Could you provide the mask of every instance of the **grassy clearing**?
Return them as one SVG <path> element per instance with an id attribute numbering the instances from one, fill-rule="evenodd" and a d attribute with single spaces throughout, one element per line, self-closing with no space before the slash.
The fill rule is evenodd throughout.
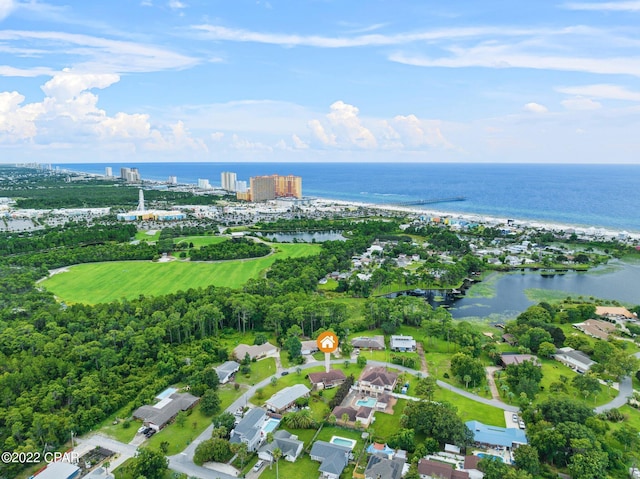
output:
<path id="1" fill-rule="evenodd" d="M 51 291 L 60 299 L 68 303 L 79 303 L 94 304 L 113 301 L 123 298 L 132 299 L 142 295 L 161 295 L 191 288 L 205 287 L 211 285 L 238 288 L 252 278 L 260 278 L 277 258 L 310 256 L 319 252 L 320 245 L 304 244 L 278 244 L 275 253 L 269 256 L 257 259 L 225 261 L 212 263 L 175 261 L 164 263 L 141 261 L 90 263 L 70 267 L 68 272 L 56 274 L 42 282 L 43 286 Z"/>
<path id="2" fill-rule="evenodd" d="M 208 245 L 220 243 L 226 241 L 230 239 L 229 237 L 213 236 L 210 235 L 206 236 L 192 236 L 180 237 L 174 238 L 174 244 L 183 243 L 192 243 L 195 248 Z"/>
<path id="3" fill-rule="evenodd" d="M 270 376 L 274 375 L 276 372 L 275 358 L 270 357 L 254 362 L 250 363 L 251 373 L 248 375 L 244 375 L 238 372 L 235 377 L 235 382 L 242 384 L 253 385 Z"/>
<path id="4" fill-rule="evenodd" d="M 454 405 L 457 409 L 459 417 L 465 422 L 471 420 L 479 420 L 486 424 L 502 427 L 505 427 L 505 423 L 503 410 L 495 407 L 486 405 L 466 398 L 444 388 L 438 388 L 434 396 L 434 400 L 439 401 L 445 401 Z"/>
<path id="5" fill-rule="evenodd" d="M 394 407 L 394 413 L 391 415 L 377 411 L 374 413 L 375 421 L 371 427 L 374 431 L 374 435 L 377 440 L 379 439 L 386 442 L 386 440 L 400 429 L 400 418 L 407 404 L 407 400 L 399 399 Z"/>
<path id="6" fill-rule="evenodd" d="M 139 241 L 156 242 L 158 241 L 161 233 L 161 230 L 157 230 L 154 234 L 150 235 L 147 231 L 138 231 L 135 236 L 135 239 Z"/>

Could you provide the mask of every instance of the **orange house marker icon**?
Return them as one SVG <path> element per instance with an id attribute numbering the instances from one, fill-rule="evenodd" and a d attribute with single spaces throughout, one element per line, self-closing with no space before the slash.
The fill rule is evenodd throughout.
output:
<path id="1" fill-rule="evenodd" d="M 331 353 L 337 350 L 338 344 L 338 338 L 333 332 L 327 331 L 321 334 L 317 339 L 317 344 L 320 351 L 327 353 Z"/>

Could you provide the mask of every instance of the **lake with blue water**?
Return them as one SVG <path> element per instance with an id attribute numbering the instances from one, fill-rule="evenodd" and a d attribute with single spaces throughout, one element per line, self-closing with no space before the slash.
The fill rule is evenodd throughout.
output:
<path id="1" fill-rule="evenodd" d="M 180 183 L 196 184 L 199 177 L 209 179 L 212 185 L 220 185 L 220 172 L 235 171 L 239 180 L 248 180 L 252 176 L 275 174 L 290 174 L 302 176 L 304 195 L 332 199 L 380 204 L 387 204 L 463 196 L 465 201 L 436 203 L 422 208 L 454 213 L 472 214 L 640 232 L 640 191 L 637 180 L 640 176 L 640 165 L 515 164 L 349 163 L 174 163 L 109 163 L 65 164 L 57 166 L 87 173 L 104 174 L 106 165 L 112 167 L 115 175 L 121 167 L 137 167 L 144 180 L 165 181 L 174 174 Z M 455 318 L 464 318 L 513 316 L 535 303 L 524 294 L 527 289 L 545 289 L 566 292 L 568 296 L 578 296 L 617 300 L 629 304 L 640 304 L 640 264 L 630 264 L 616 261 L 587 273 L 569 273 L 545 277 L 537 273 L 499 275 L 495 279 L 495 295 L 490 298 L 463 297 L 450 306 Z M 301 241 L 324 241 L 333 237 L 321 238 L 325 233 L 276 234 L 276 241 L 292 241 L 294 236 Z"/>

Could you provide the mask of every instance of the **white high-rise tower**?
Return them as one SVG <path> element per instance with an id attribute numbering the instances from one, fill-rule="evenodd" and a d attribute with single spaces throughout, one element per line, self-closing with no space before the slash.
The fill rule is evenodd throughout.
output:
<path id="1" fill-rule="evenodd" d="M 139 200 L 138 204 L 137 211 L 141 212 L 145 211 L 144 196 L 143 191 L 141 188 L 139 191 Z"/>

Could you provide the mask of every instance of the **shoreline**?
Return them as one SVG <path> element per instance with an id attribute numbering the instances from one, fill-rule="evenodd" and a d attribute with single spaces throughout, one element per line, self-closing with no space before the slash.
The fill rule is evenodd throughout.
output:
<path id="1" fill-rule="evenodd" d="M 609 239 L 640 241 L 640 230 L 636 231 L 589 224 L 577 224 L 557 222 L 552 220 L 536 219 L 530 219 L 518 217 L 501 217 L 480 213 L 456 212 L 433 209 L 425 209 L 418 206 L 398 206 L 391 204 L 363 202 L 351 200 L 334 199 L 325 197 L 314 197 L 315 201 L 327 205 L 333 204 L 345 206 L 351 206 L 426 215 L 433 216 L 448 217 L 455 220 L 473 222 L 488 225 L 508 225 L 520 228 L 542 229 L 556 232 L 572 230 L 579 234 L 587 236 L 603 236 Z M 84 172 L 65 168 L 61 171 L 101 178 L 110 178 L 103 174 Z M 165 180 L 146 179 L 142 178 L 141 183 L 169 186 Z M 175 186 L 197 187 L 194 183 L 179 182 Z M 619 237 L 624 234 L 624 238 Z"/>
<path id="2" fill-rule="evenodd" d="M 451 218 L 455 220 L 473 222 L 488 225 L 506 225 L 510 222 L 512 226 L 520 228 L 544 229 L 556 232 L 574 230 L 576 234 L 593 234 L 593 236 L 604 236 L 618 239 L 621 234 L 626 235 L 626 239 L 640 241 L 640 232 L 585 225 L 562 223 L 543 220 L 532 220 L 521 218 L 508 218 L 485 215 L 478 213 L 463 213 L 442 211 L 422 208 L 390 205 L 321 198 L 315 200 L 326 205 L 335 204 L 345 206 L 352 206 L 409 213 Z"/>

